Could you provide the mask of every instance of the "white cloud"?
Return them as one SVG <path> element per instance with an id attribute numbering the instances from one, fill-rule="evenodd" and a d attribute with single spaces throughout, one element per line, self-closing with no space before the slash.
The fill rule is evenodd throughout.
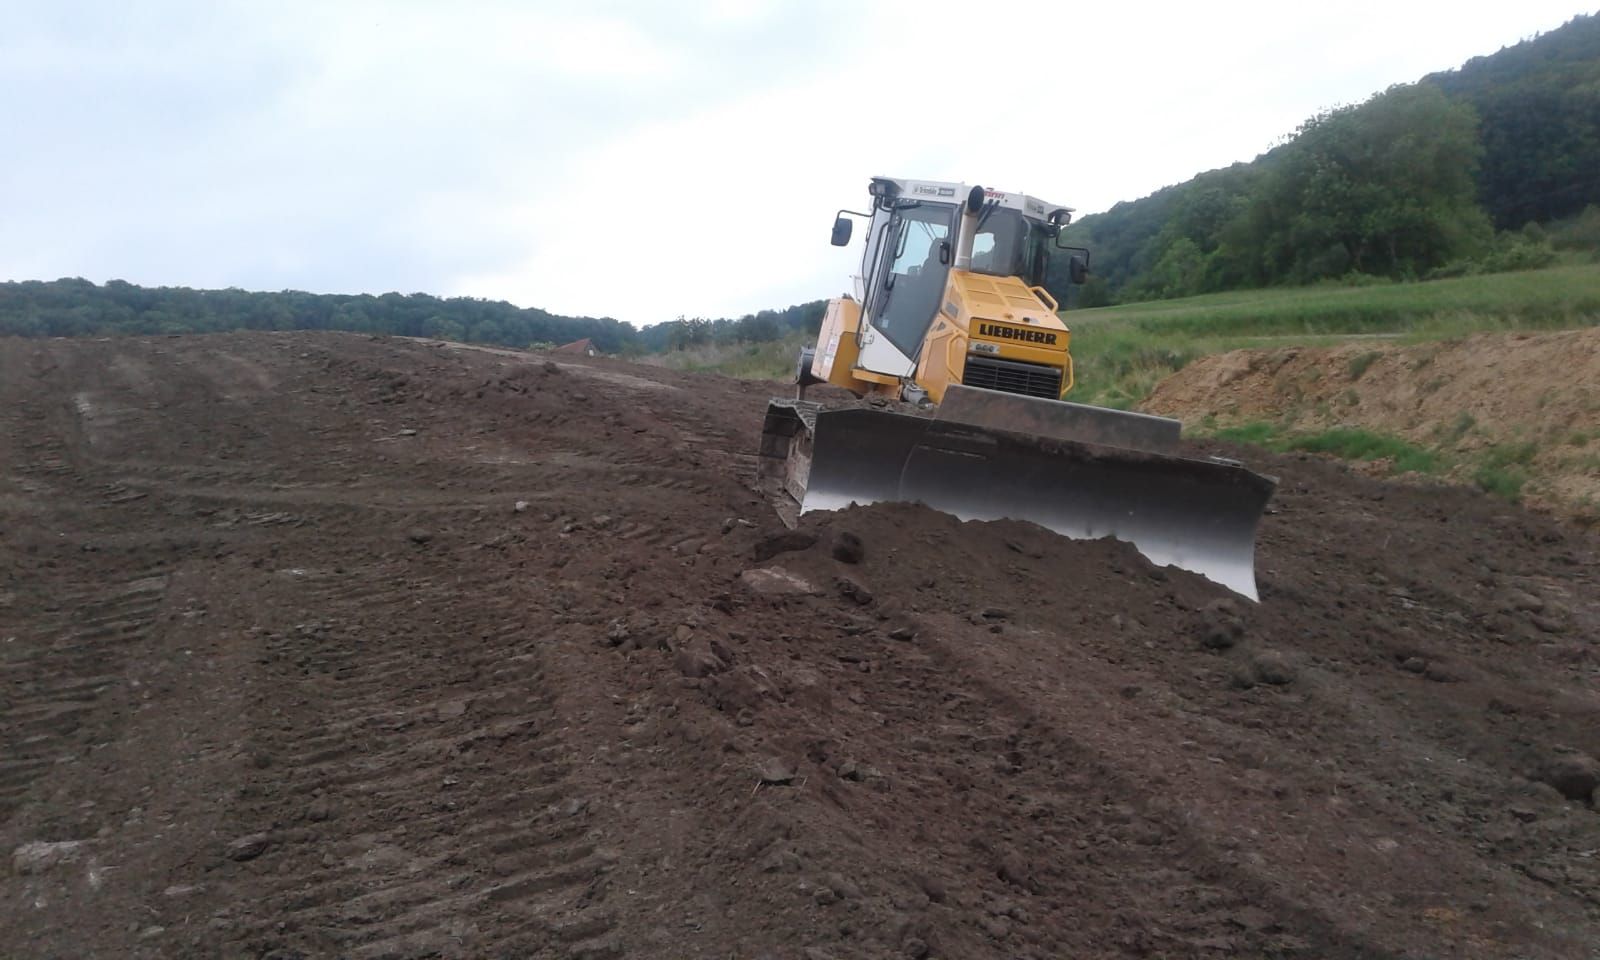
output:
<path id="1" fill-rule="evenodd" d="M 877 3 L 717 0 L 668 7 L 639 1 L 434 3 L 411 0 L 336 3 L 63 3 L 0 13 L 0 105 L 21 148 L 0 156 L 0 265 L 12 278 L 70 275 L 211 286 L 460 293 L 646 323 L 681 315 L 727 315 L 834 294 L 844 288 L 856 257 L 825 242 L 834 209 L 862 205 L 867 176 L 879 173 L 983 182 L 1093 211 L 1261 152 L 1311 114 L 1558 26 L 1571 12 L 1559 2 L 1434 4 L 1354 0 L 1331 7 L 1249 2 L 1072 5 L 1046 0 L 883 0 Z"/>

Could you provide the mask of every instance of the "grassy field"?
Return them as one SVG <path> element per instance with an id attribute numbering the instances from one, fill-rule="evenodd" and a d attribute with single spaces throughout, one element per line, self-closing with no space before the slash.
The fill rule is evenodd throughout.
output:
<path id="1" fill-rule="evenodd" d="M 1590 264 L 1423 282 L 1256 290 L 1074 311 L 1064 315 L 1072 329 L 1077 386 L 1070 400 L 1127 409 L 1138 404 L 1161 379 L 1199 356 L 1233 349 L 1285 345 L 1328 345 L 1363 339 L 1415 342 L 1489 330 L 1566 328 L 1600 322 L 1600 265 Z M 708 346 L 641 357 L 643 363 L 752 379 L 788 379 L 792 374 L 795 355 L 809 337 L 796 336 L 769 343 Z"/>
<path id="2" fill-rule="evenodd" d="M 796 335 L 783 339 L 764 343 L 707 345 L 659 354 L 649 354 L 636 358 L 641 362 L 679 370 L 713 373 L 745 379 L 773 379 L 792 380 L 798 353 L 802 345 L 809 345 L 815 338 L 809 335 Z"/>
<path id="3" fill-rule="evenodd" d="M 1078 383 L 1072 400 L 1127 409 L 1141 401 L 1159 381 L 1198 356 L 1240 348 L 1343 343 L 1364 338 L 1410 342 L 1457 337 L 1473 332 L 1518 329 L 1558 329 L 1600 323 L 1600 266 L 1589 264 L 1422 282 L 1348 286 L 1322 286 L 1237 292 L 1075 311 L 1065 315 L 1073 331 L 1073 352 Z"/>
<path id="4" fill-rule="evenodd" d="M 1375 350 L 1353 356 L 1348 373 L 1354 382 L 1378 356 L 1377 347 L 1457 338 L 1475 332 L 1579 327 L 1600 324 L 1600 265 L 1588 264 L 1423 282 L 1259 290 L 1075 311 L 1063 315 L 1071 328 L 1077 386 L 1068 400 L 1120 408 L 1136 407 L 1160 381 L 1198 357 L 1235 349 L 1370 342 Z M 1185 425 L 1187 434 L 1216 436 L 1272 449 L 1313 451 L 1360 461 L 1382 461 L 1390 474 L 1414 473 L 1454 477 L 1515 502 L 1534 473 L 1536 451 L 1531 443 L 1495 446 L 1463 454 L 1458 449 L 1461 431 L 1448 430 L 1424 446 L 1368 430 L 1342 427 L 1318 432 L 1293 431 L 1281 423 L 1214 424 L 1207 419 Z M 670 367 L 746 378 L 789 379 L 798 349 L 811 338 L 797 336 L 773 343 L 700 347 L 641 359 Z"/>

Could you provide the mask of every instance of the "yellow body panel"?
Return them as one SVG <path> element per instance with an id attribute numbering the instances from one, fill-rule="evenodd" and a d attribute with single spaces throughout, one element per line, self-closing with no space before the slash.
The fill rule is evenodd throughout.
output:
<path id="1" fill-rule="evenodd" d="M 1070 352 L 1070 331 L 1056 314 L 1054 300 L 1040 288 L 1032 288 L 1015 277 L 997 277 L 956 269 L 950 272 L 943 305 L 928 335 L 917 368 L 916 381 L 937 404 L 950 384 L 959 384 L 969 351 L 1000 359 L 1062 368 L 1062 396 L 1074 385 Z"/>
<path id="2" fill-rule="evenodd" d="M 996 277 L 952 268 L 939 313 L 926 336 L 915 373 L 915 381 L 935 403 L 941 402 L 948 385 L 960 383 L 969 351 L 1003 360 L 1045 365 L 1062 369 L 1062 396 L 1074 385 L 1069 330 L 1057 315 L 1055 301 L 1042 288 L 1031 287 L 1016 277 Z M 898 395 L 900 384 L 899 378 L 857 368 L 859 350 L 856 340 L 861 320 L 861 305 L 848 297 L 830 301 L 819 335 L 812 370 L 816 377 L 863 397 L 869 394 Z"/>

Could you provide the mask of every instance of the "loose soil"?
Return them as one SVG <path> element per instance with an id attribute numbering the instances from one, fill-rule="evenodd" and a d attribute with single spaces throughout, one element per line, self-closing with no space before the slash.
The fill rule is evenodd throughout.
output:
<path id="1" fill-rule="evenodd" d="M 891 957 L 1588 957 L 1600 938 L 1600 559 L 1592 536 L 1459 488 L 1385 484 L 1320 460 L 1224 450 L 1281 479 L 1260 536 L 1258 606 L 1112 542 L 1071 542 L 1024 523 L 964 523 L 910 504 L 809 515 L 785 532 L 754 487 L 754 456 L 766 396 L 783 388 L 609 362 L 454 349 L 397 339 L 302 333 L 83 341 L 0 341 L 0 956 L 72 958 Z"/>
<path id="2" fill-rule="evenodd" d="M 1286 348 L 1236 351 L 1201 358 L 1160 383 L 1143 409 L 1193 422 L 1209 417 L 1222 427 L 1250 421 L 1269 421 L 1308 431 L 1351 425 L 1400 436 L 1426 447 L 1444 450 L 1461 461 L 1453 476 L 1466 480 L 1489 447 L 1535 446 L 1528 468 L 1533 478 L 1526 492 L 1531 503 L 1591 522 L 1600 520 L 1600 327 L 1551 333 L 1481 334 L 1445 342 L 1395 348 L 1372 342 L 1329 348 Z"/>

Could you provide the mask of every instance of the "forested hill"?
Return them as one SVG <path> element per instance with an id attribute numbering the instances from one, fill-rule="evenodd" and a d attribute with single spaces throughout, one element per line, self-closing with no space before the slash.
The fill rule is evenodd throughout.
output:
<path id="1" fill-rule="evenodd" d="M 1536 264 L 1550 258 L 1544 230 L 1521 230 L 1528 224 L 1575 220 L 1600 202 L 1600 16 L 1579 16 L 1556 30 L 1411 84 L 1392 87 L 1361 104 L 1333 110 L 1307 120 L 1287 142 L 1253 161 L 1200 174 L 1191 180 L 1083 219 L 1069 228 L 1070 237 L 1093 250 L 1094 274 L 1084 304 L 1159 298 L 1361 275 L 1399 279 Z"/>
<path id="2" fill-rule="evenodd" d="M 523 347 L 539 344 L 560 344 L 588 337 L 606 353 L 653 352 L 714 342 L 756 342 L 778 339 L 796 330 L 816 331 L 826 305 L 820 301 L 779 310 L 767 310 L 735 319 L 679 319 L 641 329 L 611 318 L 569 317 L 499 301 L 465 298 L 440 298 L 424 294 L 340 295 L 288 291 L 200 290 L 178 287 L 147 288 L 116 280 L 100 285 L 81 279 L 0 283 L 0 335 L 61 336 L 222 332 L 233 330 L 334 330 L 437 338 Z"/>
<path id="3" fill-rule="evenodd" d="M 1470 105 L 1478 114 L 1483 155 L 1477 181 L 1480 201 L 1499 229 L 1516 229 L 1531 221 L 1543 222 L 1576 214 L 1589 204 L 1600 203 L 1600 16 L 1578 17 L 1560 29 L 1485 57 L 1474 58 L 1457 70 L 1430 75 L 1421 82 L 1435 85 L 1453 100 Z"/>

